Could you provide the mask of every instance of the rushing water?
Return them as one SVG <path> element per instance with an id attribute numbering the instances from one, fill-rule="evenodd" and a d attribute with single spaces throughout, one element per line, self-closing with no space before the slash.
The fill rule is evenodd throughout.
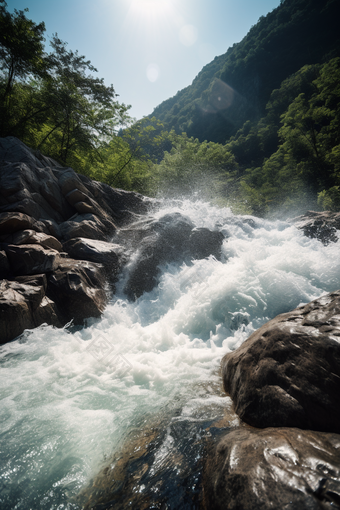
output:
<path id="1" fill-rule="evenodd" d="M 115 299 L 111 302 L 100 320 L 91 320 L 86 328 L 76 331 L 69 328 L 57 329 L 45 326 L 26 332 L 16 340 L 0 348 L 1 415 L 0 421 L 0 509 L 76 509 L 75 496 L 100 469 L 106 457 L 118 448 L 130 427 L 144 416 L 157 411 L 175 398 L 181 398 L 184 414 L 190 416 L 203 401 L 223 406 L 224 398 L 205 392 L 204 385 L 217 379 L 216 370 L 224 353 L 236 348 L 253 331 L 270 318 L 340 287 L 340 261 L 338 244 L 332 243 L 325 247 L 320 241 L 308 239 L 291 224 L 281 221 L 271 222 L 254 218 L 255 225 L 236 219 L 228 209 L 217 209 L 205 203 L 185 201 L 181 203 L 165 205 L 156 218 L 174 210 L 189 216 L 196 226 L 221 230 L 227 237 L 223 244 L 222 261 L 211 258 L 194 261 L 191 266 L 170 264 L 164 267 L 158 287 L 132 303 L 127 300 L 122 291 L 126 274 L 122 276 Z"/>

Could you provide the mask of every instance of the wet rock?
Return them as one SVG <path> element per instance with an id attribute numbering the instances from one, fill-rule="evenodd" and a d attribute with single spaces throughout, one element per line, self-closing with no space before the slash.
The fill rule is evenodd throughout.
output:
<path id="1" fill-rule="evenodd" d="M 19 231 L 7 237 L 4 241 L 9 244 L 19 245 L 26 244 L 37 244 L 47 249 L 52 249 L 60 252 L 63 248 L 61 243 L 54 237 L 40 232 L 36 232 L 33 230 L 26 229 L 28 230 Z"/>
<path id="2" fill-rule="evenodd" d="M 262 430 L 241 428 L 227 434 L 218 444 L 216 449 L 209 453 L 204 468 L 204 509 L 227 510 L 241 510 L 292 508 L 296 510 L 322 510 L 340 508 L 340 436 L 336 434 L 304 431 L 294 428 L 271 428 Z"/>
<path id="3" fill-rule="evenodd" d="M 340 290 L 324 296 L 304 306 L 299 307 L 291 312 L 280 315 L 267 323 L 254 333 L 235 351 L 226 355 L 222 361 L 222 373 L 225 390 L 231 395 L 237 412 L 243 421 L 257 427 L 288 426 L 340 433 L 340 408 L 339 404 L 340 382 Z"/>
<path id="4" fill-rule="evenodd" d="M 45 296 L 46 284 L 46 276 L 42 275 L 34 279 L 23 281 L 12 281 L 2 280 L 0 283 L 0 343 L 5 343 L 15 338 L 19 335 L 26 329 L 31 329 L 37 327 L 46 322 L 59 327 L 62 325 L 59 319 L 57 310 L 54 303 Z"/>
<path id="5" fill-rule="evenodd" d="M 224 237 L 222 233 L 217 231 L 212 231 L 206 228 L 196 228 L 192 230 L 189 239 L 189 251 L 192 257 L 196 259 L 202 259 L 208 257 L 212 255 L 218 259 L 220 259 L 221 255 L 221 247 Z"/>
<path id="6" fill-rule="evenodd" d="M 121 267 L 122 250 L 122 246 L 102 241 L 94 240 L 83 238 L 76 238 L 65 242 L 63 246 L 65 251 L 73 258 L 79 260 L 86 260 L 102 264 L 105 268 L 107 273 L 114 277 L 117 275 Z"/>
<path id="7" fill-rule="evenodd" d="M 323 244 L 327 245 L 331 242 L 337 242 L 339 237 L 337 230 L 340 230 L 340 213 L 325 211 L 321 212 L 309 211 L 307 213 L 291 220 L 295 224 L 297 228 L 301 229 L 307 237 L 319 239 Z"/>
<path id="8" fill-rule="evenodd" d="M 80 215 L 77 215 L 70 220 L 63 223 L 59 225 L 60 232 L 62 239 L 66 241 L 73 238 L 80 237 L 97 240 L 105 241 L 109 237 L 109 233 L 112 234 L 113 232 L 109 232 L 105 226 L 99 218 L 92 214 L 84 214 Z"/>
<path id="9" fill-rule="evenodd" d="M 0 235 L 2 236 L 11 234 L 15 232 L 23 230 L 28 229 L 34 230 L 40 232 L 46 232 L 46 226 L 41 222 L 39 222 L 27 215 L 19 212 L 6 212 L 4 213 L 0 213 Z"/>
<path id="10" fill-rule="evenodd" d="M 36 244 L 30 245 L 22 245 L 18 246 L 14 245 L 8 245 L 5 249 L 10 264 L 11 270 L 15 275 L 31 275 L 53 271 L 58 267 L 59 259 L 59 254 L 57 250 L 50 249 L 46 249 L 41 246 Z"/>
<path id="11" fill-rule="evenodd" d="M 176 261 L 185 261 L 189 263 L 194 259 L 204 258 L 210 255 L 220 258 L 222 241 L 224 237 L 221 233 L 211 231 L 205 228 L 195 228 L 190 219 L 179 213 L 166 214 L 158 220 L 139 222 L 120 233 L 125 237 L 130 248 L 136 246 L 137 251 L 130 272 L 129 279 L 124 292 L 132 299 L 137 298 L 145 292 L 151 291 L 156 284 L 159 273 L 159 265 Z"/>
<path id="12" fill-rule="evenodd" d="M 207 440 L 210 448 L 230 427 L 230 423 L 237 419 L 228 406 L 224 407 L 226 402 L 230 403 L 230 399 L 221 397 L 220 400 L 215 394 L 215 404 L 201 402 L 189 417 L 183 409 L 178 409 L 181 397 L 172 402 L 168 408 L 155 415 L 145 416 L 134 427 L 127 436 L 117 452 L 108 460 L 106 465 L 82 492 L 78 497 L 79 506 L 85 510 L 123 510 L 130 508 L 141 510 L 158 509 L 202 509 L 202 482 L 203 462 Z"/>
<path id="13" fill-rule="evenodd" d="M 71 259 L 61 259 L 58 269 L 48 276 L 48 281 L 47 296 L 53 300 L 57 305 L 63 317 L 65 323 L 73 320 L 75 324 L 82 324 L 85 319 L 91 317 L 100 317 L 104 309 L 108 299 L 108 295 L 105 291 L 105 271 L 102 265 L 91 262 L 83 261 L 78 261 Z"/>
<path id="14" fill-rule="evenodd" d="M 10 272 L 10 267 L 8 259 L 5 251 L 4 250 L 0 250 L 0 279 L 6 278 L 9 276 Z"/>

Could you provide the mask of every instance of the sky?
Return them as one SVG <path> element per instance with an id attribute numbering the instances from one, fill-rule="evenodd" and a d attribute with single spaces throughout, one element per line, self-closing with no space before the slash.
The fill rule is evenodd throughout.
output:
<path id="1" fill-rule="evenodd" d="M 280 0 L 57 0 L 7 0 L 8 11 L 28 9 L 27 17 L 38 23 L 44 20 L 46 27 L 46 40 L 47 52 L 49 38 L 55 33 L 68 44 L 69 49 L 78 51 L 98 69 L 98 77 L 103 78 L 106 85 L 113 85 L 120 102 L 131 106 L 130 115 L 137 119 L 150 114 L 156 106 L 190 84 L 204 66 L 213 60 L 215 56 L 225 53 L 229 47 L 241 40 L 262 15 L 266 15 L 280 4 Z"/>

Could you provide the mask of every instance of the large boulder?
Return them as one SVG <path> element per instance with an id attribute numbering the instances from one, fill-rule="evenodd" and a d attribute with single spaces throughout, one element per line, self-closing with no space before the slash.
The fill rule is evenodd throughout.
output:
<path id="1" fill-rule="evenodd" d="M 13 339 L 22 333 L 26 329 L 32 329 L 46 322 L 59 327 L 62 326 L 55 304 L 45 295 L 47 284 L 46 275 L 39 275 L 33 278 L 30 278 L 19 281 L 10 281 L 4 280 L 0 281 L 0 343 L 3 344 Z"/>
<path id="2" fill-rule="evenodd" d="M 82 324 L 84 320 L 90 317 L 100 317 L 107 303 L 108 296 L 105 290 L 105 271 L 102 265 L 91 262 L 83 261 L 78 261 L 71 259 L 63 259 L 59 264 L 58 269 L 48 276 L 48 280 L 47 295 L 56 303 L 65 323 L 73 320 L 75 324 Z"/>
<path id="3" fill-rule="evenodd" d="M 100 218 L 92 214 L 88 213 L 89 214 L 78 214 L 74 216 L 69 220 L 64 222 L 59 225 L 59 230 L 62 241 L 66 241 L 73 238 L 80 237 L 91 239 L 104 241 L 111 237 L 113 232 L 112 228 L 109 235 L 106 227 L 103 223 Z"/>
<path id="4" fill-rule="evenodd" d="M 258 509 L 265 510 L 293 508 L 295 510 L 322 510 L 340 508 L 340 435 L 301 430 L 294 428 L 271 428 L 262 430 L 245 428 L 239 428 L 224 436 L 215 449 L 209 451 L 205 462 L 203 490 L 205 510 L 251 510 Z"/>
<path id="5" fill-rule="evenodd" d="M 11 235 L 6 237 L 4 240 L 5 243 L 16 245 L 31 244 L 37 244 L 41 246 L 46 249 L 51 249 L 56 250 L 60 252 L 63 248 L 62 244 L 54 237 L 50 235 L 45 234 L 41 232 L 37 232 L 33 230 L 27 229 L 28 230 L 18 231 Z"/>
<path id="6" fill-rule="evenodd" d="M 0 236 L 5 237 L 18 231 L 28 229 L 40 232 L 46 233 L 47 229 L 46 225 L 42 222 L 38 221 L 31 217 L 25 214 L 18 212 L 6 212 L 4 213 L 0 213 Z"/>
<path id="7" fill-rule="evenodd" d="M 340 408 L 339 404 L 340 382 L 340 290 L 326 295 L 304 306 L 299 307 L 291 312 L 280 315 L 267 323 L 255 332 L 235 351 L 226 355 L 222 361 L 222 373 L 225 390 L 231 395 L 237 412 L 244 421 L 256 427 L 287 426 L 340 433 Z"/>
<path id="8" fill-rule="evenodd" d="M 12 272 L 16 275 L 32 275 L 54 271 L 58 267 L 59 261 L 59 251 L 49 248 L 45 248 L 37 244 L 29 244 L 27 245 L 9 245 L 5 247 L 6 254 L 8 258 Z"/>
<path id="9" fill-rule="evenodd" d="M 323 244 L 327 245 L 331 242 L 337 242 L 339 237 L 337 231 L 340 230 L 340 213 L 325 211 L 321 212 L 309 211 L 304 214 L 291 220 L 297 228 L 301 229 L 307 237 L 319 239 Z"/>
<path id="10" fill-rule="evenodd" d="M 221 255 L 221 247 L 224 236 L 219 232 L 203 228 L 196 228 L 189 218 L 179 213 L 170 213 L 156 220 L 147 220 L 143 222 L 138 222 L 119 234 L 124 236 L 128 249 L 134 254 L 125 291 L 131 299 L 137 298 L 145 292 L 151 291 L 157 283 L 160 265 L 176 261 L 185 261 L 189 263 L 194 259 L 200 259 L 212 255 L 219 259 Z"/>
<path id="11" fill-rule="evenodd" d="M 65 252 L 67 252 L 73 259 L 90 261 L 101 264 L 105 267 L 107 274 L 111 277 L 116 277 L 121 267 L 121 260 L 123 255 L 121 246 L 119 245 L 103 241 L 81 238 L 74 238 L 64 243 L 63 247 Z"/>

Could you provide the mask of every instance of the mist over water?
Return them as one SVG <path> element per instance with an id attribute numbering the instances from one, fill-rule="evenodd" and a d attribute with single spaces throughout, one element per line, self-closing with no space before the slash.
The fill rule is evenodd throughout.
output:
<path id="1" fill-rule="evenodd" d="M 180 401 L 187 416 L 195 412 L 195 403 L 204 402 L 221 405 L 229 400 L 203 392 L 204 384 L 218 379 L 217 370 L 222 356 L 242 343 L 252 332 L 269 319 L 340 287 L 340 258 L 337 244 L 332 243 L 327 246 L 316 240 L 308 239 L 290 223 L 247 217 L 235 217 L 229 209 L 219 209 L 202 202 L 168 202 L 153 216 L 160 217 L 167 213 L 177 211 L 189 217 L 197 226 L 220 230 L 225 236 L 221 262 L 212 257 L 185 265 L 169 264 L 163 267 L 159 285 L 132 303 L 123 294 L 125 273 L 117 287 L 117 293 L 100 320 L 90 320 L 85 328 L 77 331 L 71 328 L 57 329 L 45 326 L 26 332 L 18 339 L 0 348 L 1 413 L 0 418 L 0 508 L 5 509 L 76 509 L 75 496 L 98 471 L 109 456 L 119 448 L 127 431 L 144 416 L 157 412 L 174 399 Z"/>

